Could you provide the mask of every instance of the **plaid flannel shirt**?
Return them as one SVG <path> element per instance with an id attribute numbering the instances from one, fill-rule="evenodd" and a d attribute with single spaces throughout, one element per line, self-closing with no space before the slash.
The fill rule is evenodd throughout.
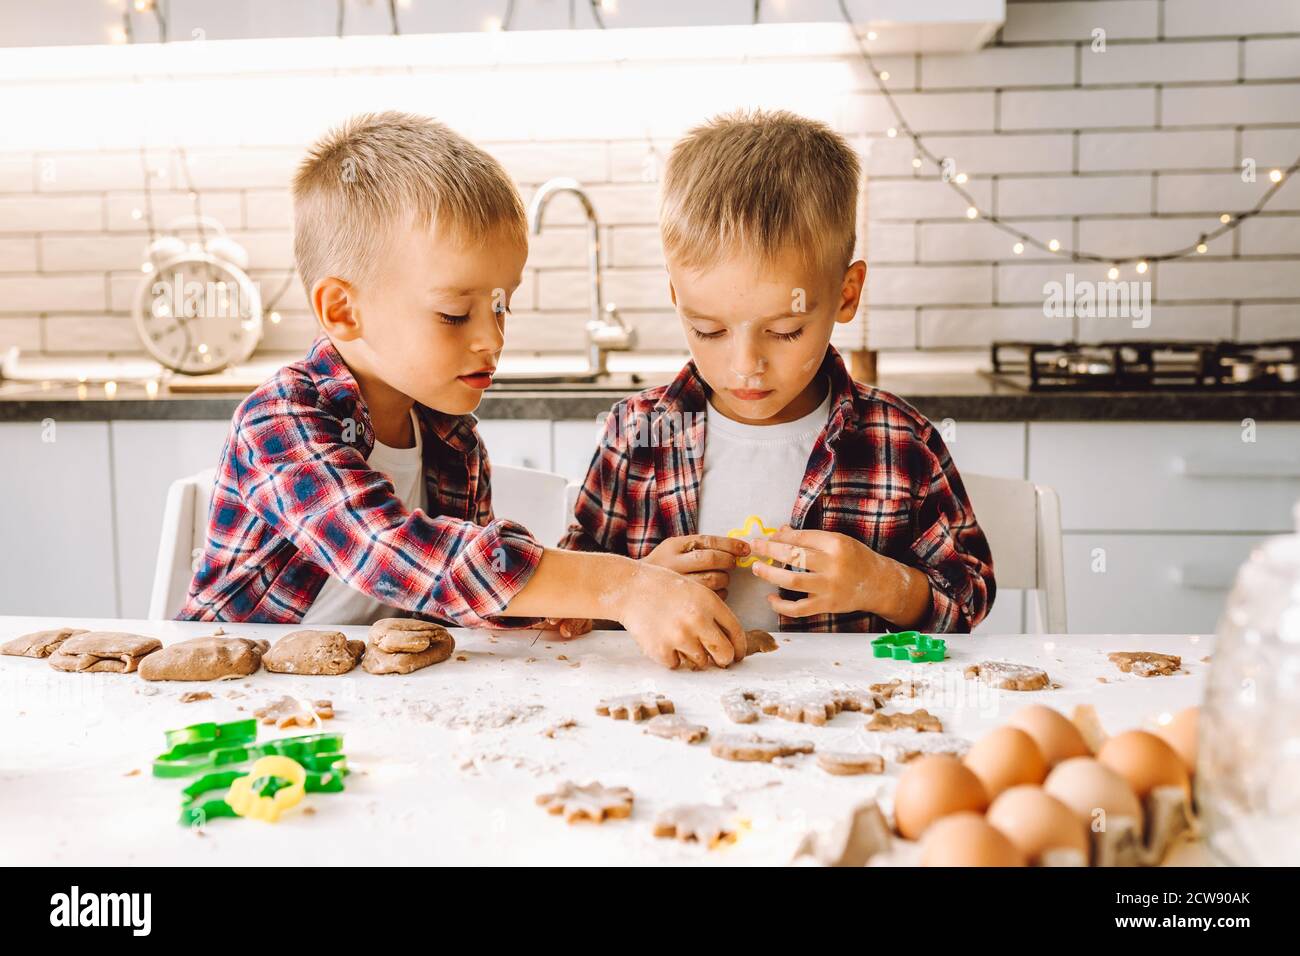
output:
<path id="1" fill-rule="evenodd" d="M 917 628 L 930 632 L 967 632 L 984 618 L 995 596 L 992 557 L 960 478 L 940 435 L 926 418 L 895 395 L 852 381 L 837 350 L 829 346 L 820 371 L 830 377 L 831 409 L 826 426 L 816 440 L 789 522 L 794 529 L 819 529 L 849 535 L 879 553 L 924 572 L 932 584 L 931 612 Z M 614 405 L 575 507 L 574 522 L 559 546 L 574 550 L 606 551 L 642 559 L 666 538 L 697 533 L 698 500 L 703 465 L 707 388 L 692 360 L 670 384 L 647 390 Z M 865 611 L 780 619 L 782 631 L 890 631 L 892 625 Z"/>
<path id="2" fill-rule="evenodd" d="M 528 581 L 544 549 L 520 524 L 492 518 L 489 462 L 470 415 L 453 416 L 415 404 L 422 437 L 428 510 L 406 511 L 388 476 L 366 465 L 375 441 L 370 416 L 355 378 L 329 339 L 320 335 L 304 360 L 285 366 L 238 407 L 221 456 L 208 517 L 206 544 L 178 620 L 296 623 L 301 620 L 330 574 L 372 597 L 417 616 L 468 626 L 524 626 L 532 619 L 491 620 Z"/>

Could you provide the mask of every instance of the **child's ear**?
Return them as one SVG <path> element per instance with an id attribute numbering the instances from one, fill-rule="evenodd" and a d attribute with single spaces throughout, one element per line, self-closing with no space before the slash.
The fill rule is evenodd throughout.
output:
<path id="1" fill-rule="evenodd" d="M 327 277 L 318 281 L 312 291 L 312 306 L 323 329 L 333 337 L 346 342 L 359 337 L 361 333 L 359 315 L 356 308 L 355 293 L 349 283 L 336 277 Z"/>
<path id="2" fill-rule="evenodd" d="M 669 287 L 670 297 L 673 304 L 675 307 L 677 304 L 675 288 L 670 278 L 669 281 Z"/>
<path id="3" fill-rule="evenodd" d="M 862 260 L 856 260 L 849 266 L 843 278 L 841 286 L 839 307 L 835 318 L 836 322 L 845 323 L 852 321 L 856 315 L 865 284 L 867 264 Z"/>

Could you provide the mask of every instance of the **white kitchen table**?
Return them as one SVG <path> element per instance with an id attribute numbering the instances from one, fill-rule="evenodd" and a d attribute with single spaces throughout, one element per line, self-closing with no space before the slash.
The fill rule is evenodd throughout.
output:
<path id="1" fill-rule="evenodd" d="M 0 656 L 0 863 L 85 865 L 572 864 L 785 864 L 806 832 L 825 830 L 863 801 L 877 796 L 887 813 L 898 767 L 890 762 L 883 776 L 832 776 L 807 755 L 779 765 L 726 762 L 709 754 L 708 742 L 692 745 L 646 735 L 638 724 L 595 715 L 601 697 L 654 690 L 670 696 L 680 714 L 719 733 L 753 730 L 769 738 L 807 738 L 819 747 L 854 748 L 866 717 L 843 712 L 822 728 L 766 717 L 748 727 L 730 724 L 718 698 L 728 688 L 751 686 L 790 690 L 878 682 L 894 677 L 924 678 L 933 689 L 920 698 L 894 701 L 900 710 L 922 705 L 943 720 L 944 730 L 975 739 L 1028 703 L 1046 703 L 1068 714 L 1079 703 L 1093 704 L 1108 732 L 1151 726 L 1163 715 L 1200 702 L 1213 638 L 1194 635 L 952 636 L 947 662 L 921 665 L 872 658 L 869 635 L 780 634 L 780 649 L 726 670 L 672 673 L 644 658 L 626 633 L 601 631 L 566 643 L 535 631 L 498 632 L 454 630 L 458 648 L 450 660 L 407 676 L 374 676 L 359 668 L 340 677 L 298 677 L 260 671 L 252 677 L 217 683 L 148 683 L 135 674 L 66 674 L 42 660 Z M 176 823 L 183 780 L 151 777 L 150 760 L 164 749 L 163 731 L 199 722 L 245 719 L 266 700 L 284 695 L 333 700 L 337 716 L 323 727 L 343 734 L 351 773 L 342 794 L 311 794 L 277 824 L 218 818 L 199 831 Z M 731 801 L 749 824 L 736 844 L 713 849 L 652 836 L 655 813 L 673 804 Z M 628 786 L 636 796 L 631 819 L 571 825 L 537 807 L 535 797 L 564 779 Z M 56 625 L 155 635 L 165 643 L 213 633 L 214 625 L 184 622 L 0 616 L 0 641 Z M 962 678 L 962 667 L 983 660 L 1005 660 L 1042 666 L 1059 687 L 1039 692 L 996 691 Z M 1179 654 L 1188 673 L 1154 679 L 1122 674 L 1105 656 L 1116 649 Z M 296 626 L 225 624 L 228 635 L 275 639 Z M 1169 862 L 1206 863 L 1199 845 L 1187 844 Z M 186 705 L 182 693 L 207 689 L 214 698 Z M 571 717 L 578 725 L 545 737 L 542 730 Z M 262 729 L 258 739 L 312 731 Z M 365 638 L 365 627 L 344 627 L 350 638 Z"/>

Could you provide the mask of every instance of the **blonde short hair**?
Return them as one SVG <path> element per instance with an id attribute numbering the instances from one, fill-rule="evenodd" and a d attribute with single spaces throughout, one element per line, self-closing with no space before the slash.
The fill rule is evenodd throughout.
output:
<path id="1" fill-rule="evenodd" d="M 809 267 L 844 269 L 851 263 L 855 244 L 860 167 L 858 157 L 843 138 L 825 124 L 785 111 L 741 111 L 719 116 L 695 128 L 674 146 L 666 164 L 660 204 L 661 238 L 666 255 L 689 268 L 699 268 L 741 251 L 769 264 L 784 251 L 795 251 Z"/>
<path id="2" fill-rule="evenodd" d="M 356 283 L 373 276 L 394 230 L 411 226 L 437 227 L 461 243 L 491 233 L 527 245 L 526 216 L 517 189 L 496 159 L 440 122 L 417 114 L 390 111 L 355 116 L 314 143 L 298 168 L 291 184 L 294 204 L 294 247 L 299 273 L 309 295 L 319 279 L 334 275 Z"/>

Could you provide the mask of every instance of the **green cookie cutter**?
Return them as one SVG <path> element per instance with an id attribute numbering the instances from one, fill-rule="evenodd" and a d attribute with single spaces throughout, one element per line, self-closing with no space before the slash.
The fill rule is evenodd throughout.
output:
<path id="1" fill-rule="evenodd" d="M 942 662 L 946 656 L 946 641 L 917 631 L 905 631 L 896 633 L 883 635 L 871 641 L 874 657 L 914 662 Z"/>
<path id="2" fill-rule="evenodd" d="M 296 760 L 309 770 L 329 770 L 342 758 L 343 736 L 335 732 L 272 740 L 257 744 L 250 739 L 219 745 L 215 739 L 207 742 L 182 743 L 155 758 L 152 767 L 153 776 L 163 778 L 187 777 L 271 755 L 283 755 Z"/>

